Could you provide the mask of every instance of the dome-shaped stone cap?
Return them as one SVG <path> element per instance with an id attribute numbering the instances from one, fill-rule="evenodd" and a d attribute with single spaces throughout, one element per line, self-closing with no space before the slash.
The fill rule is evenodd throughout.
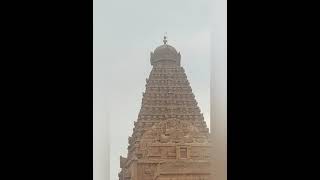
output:
<path id="1" fill-rule="evenodd" d="M 181 56 L 180 53 L 177 52 L 175 48 L 167 44 L 166 43 L 166 36 L 164 39 L 164 44 L 156 48 L 153 53 L 151 51 L 151 63 L 152 65 L 157 62 L 162 61 L 173 61 L 180 65 L 180 60 Z"/>
<path id="2" fill-rule="evenodd" d="M 169 53 L 173 54 L 177 54 L 178 53 L 175 48 L 167 44 L 163 44 L 165 45 L 162 45 L 156 48 L 154 51 L 155 55 L 156 53 L 160 54 L 164 54 L 168 53 L 171 54 Z"/>

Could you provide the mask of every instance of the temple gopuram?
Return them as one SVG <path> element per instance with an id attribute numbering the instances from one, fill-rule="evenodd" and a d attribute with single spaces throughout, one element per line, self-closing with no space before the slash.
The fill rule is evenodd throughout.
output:
<path id="1" fill-rule="evenodd" d="M 120 167 L 119 180 L 209 180 L 211 175 L 211 165 L 210 160 L 211 144 L 209 141 L 209 131 L 186 76 L 184 69 L 180 64 L 181 58 L 180 52 L 178 53 L 175 48 L 167 44 L 166 35 L 163 40 L 164 44 L 156 48 L 151 54 L 150 62 L 153 67 L 148 78 L 146 80 L 146 89 L 143 95 L 141 108 L 137 119 L 134 123 L 133 134 L 128 139 L 129 143 L 127 157 L 120 156 Z"/>

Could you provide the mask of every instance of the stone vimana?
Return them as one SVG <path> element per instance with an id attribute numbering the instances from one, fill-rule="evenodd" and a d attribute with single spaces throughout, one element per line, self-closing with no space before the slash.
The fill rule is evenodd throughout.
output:
<path id="1" fill-rule="evenodd" d="M 128 140 L 129 141 L 127 158 L 120 156 L 120 167 L 119 180 L 209 180 L 211 176 L 211 164 L 210 160 L 211 144 L 209 141 L 209 131 L 191 88 L 184 70 L 180 65 L 181 57 L 180 52 L 178 53 L 175 48 L 167 44 L 166 35 L 163 40 L 164 44 L 156 48 L 151 54 L 150 62 L 153 67 L 146 82 L 146 89 L 143 95 L 141 108 L 137 119 L 134 123 L 133 134 Z"/>

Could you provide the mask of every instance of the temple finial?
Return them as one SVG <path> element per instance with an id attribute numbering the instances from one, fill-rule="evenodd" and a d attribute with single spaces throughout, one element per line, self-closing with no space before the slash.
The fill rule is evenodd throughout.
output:
<path id="1" fill-rule="evenodd" d="M 167 39 L 166 33 L 165 33 L 163 42 L 164 42 L 165 45 L 167 42 L 166 38 Z"/>

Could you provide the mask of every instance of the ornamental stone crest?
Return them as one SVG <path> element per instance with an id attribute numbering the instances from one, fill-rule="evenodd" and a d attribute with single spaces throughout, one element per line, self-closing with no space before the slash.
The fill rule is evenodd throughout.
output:
<path id="1" fill-rule="evenodd" d="M 191 122 L 174 118 L 172 118 L 160 122 L 160 123 L 153 125 L 150 129 L 145 132 L 142 138 L 142 142 L 144 140 L 155 142 L 166 143 L 190 143 L 197 142 L 201 143 L 206 141 L 206 136 L 201 133 Z"/>

